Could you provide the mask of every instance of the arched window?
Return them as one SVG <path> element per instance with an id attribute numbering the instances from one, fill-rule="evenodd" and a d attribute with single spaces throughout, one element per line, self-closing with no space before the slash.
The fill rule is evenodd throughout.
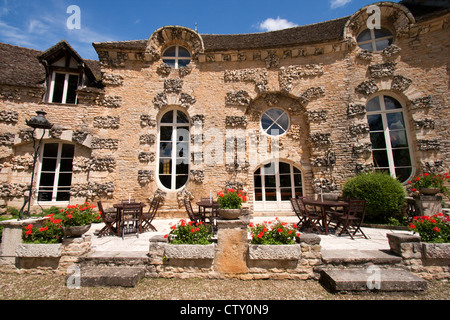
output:
<path id="1" fill-rule="evenodd" d="M 388 172 L 402 182 L 408 181 L 413 171 L 411 154 L 408 136 L 408 126 L 404 116 L 403 108 L 399 101 L 390 96 L 384 95 L 379 95 L 369 100 L 366 107 L 367 111 L 367 117 L 369 125 L 373 159 L 375 170 L 384 171 Z"/>
<path id="2" fill-rule="evenodd" d="M 54 143 L 46 143 L 44 146 L 41 158 L 41 163 L 38 184 L 38 201 L 43 202 L 68 202 L 70 199 L 70 191 L 72 180 L 72 169 L 75 147 L 73 144 Z"/>
<path id="3" fill-rule="evenodd" d="M 392 33 L 388 30 L 384 28 L 378 29 L 373 28 L 371 29 L 367 29 L 363 31 L 358 35 L 357 39 L 357 43 L 360 48 L 367 51 L 372 52 L 381 51 L 393 43 L 393 37 Z"/>
<path id="4" fill-rule="evenodd" d="M 175 46 L 170 47 L 163 52 L 162 58 L 163 62 L 171 67 L 176 69 L 187 66 L 191 61 L 191 55 L 189 51 L 183 47 L 177 45 Z"/>
<path id="5" fill-rule="evenodd" d="M 269 135 L 273 136 L 277 136 L 282 135 L 288 130 L 290 122 L 289 117 L 286 112 L 281 109 L 277 108 L 267 110 L 262 116 L 261 119 L 261 126 L 264 132 Z"/>
<path id="6" fill-rule="evenodd" d="M 159 123 L 159 156 L 158 173 L 159 181 L 164 188 L 174 191 L 180 189 L 187 183 L 189 174 L 189 145 L 190 141 L 189 126 L 190 121 L 187 115 L 183 112 L 179 110 L 171 110 L 163 115 Z"/>
<path id="7" fill-rule="evenodd" d="M 283 162 L 274 161 L 266 164 L 257 169 L 254 173 L 254 189 L 255 209 L 269 210 L 272 209 L 291 209 L 289 199 L 293 197 L 302 196 L 303 192 L 302 183 L 302 176 L 301 172 L 298 168 L 291 164 Z"/>

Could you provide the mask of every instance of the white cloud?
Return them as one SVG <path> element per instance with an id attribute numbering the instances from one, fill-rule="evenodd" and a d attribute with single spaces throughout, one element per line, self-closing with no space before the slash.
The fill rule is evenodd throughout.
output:
<path id="1" fill-rule="evenodd" d="M 335 9 L 339 7 L 345 6 L 348 3 L 352 1 L 353 0 L 332 0 L 330 4 L 331 8 L 331 9 Z"/>
<path id="2" fill-rule="evenodd" d="M 285 19 L 281 19 L 280 17 L 275 18 L 277 19 L 269 18 L 259 24 L 258 28 L 261 30 L 266 31 L 273 31 L 294 27 L 298 25 Z"/>

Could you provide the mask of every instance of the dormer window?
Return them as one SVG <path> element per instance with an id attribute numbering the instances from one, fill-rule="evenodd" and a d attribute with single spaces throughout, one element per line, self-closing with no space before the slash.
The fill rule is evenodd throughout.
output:
<path id="1" fill-rule="evenodd" d="M 163 62 L 171 67 L 176 69 L 184 67 L 188 65 L 191 61 L 191 55 L 189 51 L 183 47 L 176 45 L 177 46 L 172 46 L 166 49 L 163 53 L 162 58 Z"/>
<path id="2" fill-rule="evenodd" d="M 52 77 L 50 89 L 49 102 L 53 103 L 72 104 L 77 104 L 77 95 L 76 91 L 78 87 L 79 78 L 79 74 L 74 74 L 58 72 L 53 72 Z"/>
<path id="3" fill-rule="evenodd" d="M 370 52 L 374 52 L 381 51 L 393 43 L 393 36 L 391 32 L 384 28 L 379 29 L 367 29 L 363 31 L 358 35 L 357 40 L 358 45 L 361 49 L 366 50 Z"/>

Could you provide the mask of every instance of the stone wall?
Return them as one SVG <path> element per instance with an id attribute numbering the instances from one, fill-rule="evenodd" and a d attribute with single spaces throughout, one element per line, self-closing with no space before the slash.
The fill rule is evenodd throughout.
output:
<path id="1" fill-rule="evenodd" d="M 72 202 L 101 199 L 107 206 L 129 196 L 145 202 L 160 190 L 165 194 L 164 204 L 158 214 L 164 217 L 185 216 L 185 209 L 179 206 L 179 190 L 171 191 L 164 188 L 158 179 L 158 119 L 171 108 L 182 110 L 192 119 L 190 152 L 192 156 L 189 171 L 193 174 L 184 188 L 196 199 L 218 192 L 231 182 L 240 183 L 247 193 L 251 209 L 254 202 L 253 172 L 270 157 L 262 157 L 270 151 L 273 139 L 260 134 L 260 116 L 270 107 L 280 107 L 290 116 L 290 129 L 279 140 L 278 159 L 296 166 L 302 173 L 304 195 L 311 195 L 316 192 L 314 188 L 316 179 L 327 179 L 338 193 L 347 179 L 357 172 L 374 169 L 365 106 L 369 99 L 379 93 L 390 94 L 403 104 L 412 147 L 413 165 L 418 172 L 434 163 L 440 163 L 436 170 L 447 170 L 449 166 L 449 119 L 447 110 L 450 100 L 448 88 L 448 46 L 449 14 L 409 25 L 402 14 L 394 15 L 397 6 L 389 6 L 393 21 L 403 21 L 395 26 L 395 44 L 382 52 L 368 53 L 356 46 L 353 31 L 345 31 L 349 38 L 322 43 L 300 45 L 284 48 L 205 52 L 197 35 L 187 28 L 161 28 L 150 38 L 147 51 L 112 45 L 98 50 L 105 89 L 94 91 L 79 90 L 79 105 L 65 105 L 41 103 L 43 89 L 4 86 L 0 92 L 0 179 L 7 191 L 30 181 L 29 163 L 20 159 L 32 153 L 32 143 L 19 138 L 26 128 L 25 120 L 33 117 L 35 110 L 43 109 L 48 113 L 47 118 L 59 127 L 45 141 L 68 141 L 76 145 L 75 163 L 78 169 L 74 174 Z M 161 63 L 159 49 L 175 43 L 196 51 L 188 69 L 172 70 Z M 219 153 L 227 146 L 226 130 L 241 138 L 244 151 L 243 156 L 234 151 L 229 159 Z M 5 193 L 0 204 L 20 207 L 22 200 L 21 192 Z M 235 156 L 240 158 L 241 167 L 235 173 L 233 169 Z M 206 162 L 206 156 L 217 155 L 216 161 Z M 350 21 L 354 30 L 358 29 L 358 21 Z M 195 122 L 200 124 L 200 132 L 196 131 Z M 255 145 L 264 148 L 255 153 Z"/>

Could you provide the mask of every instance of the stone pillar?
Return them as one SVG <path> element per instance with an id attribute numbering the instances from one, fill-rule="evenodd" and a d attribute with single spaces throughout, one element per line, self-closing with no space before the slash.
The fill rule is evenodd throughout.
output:
<path id="1" fill-rule="evenodd" d="M 214 270 L 217 272 L 227 274 L 237 274 L 248 273 L 247 261 L 248 249 L 248 233 L 247 229 L 250 222 L 251 216 L 244 216 L 236 220 L 230 220 L 218 219 L 217 222 L 218 229 L 217 236 L 217 245 L 216 254 L 214 262 Z"/>
<path id="2" fill-rule="evenodd" d="M 414 196 L 415 204 L 416 211 L 418 215 L 423 216 L 431 216 L 436 214 L 442 212 L 442 197 L 440 196 L 418 195 L 420 196 Z"/>
<path id="3" fill-rule="evenodd" d="M 8 220 L 0 222 L 0 225 L 3 226 L 2 242 L 0 248 L 0 265 L 11 266 L 15 266 L 16 254 L 16 250 L 18 245 L 22 244 L 22 235 L 23 227 L 31 224 L 35 225 L 44 223 L 42 222 L 49 218 L 38 218 L 39 219 L 13 220 Z"/>

